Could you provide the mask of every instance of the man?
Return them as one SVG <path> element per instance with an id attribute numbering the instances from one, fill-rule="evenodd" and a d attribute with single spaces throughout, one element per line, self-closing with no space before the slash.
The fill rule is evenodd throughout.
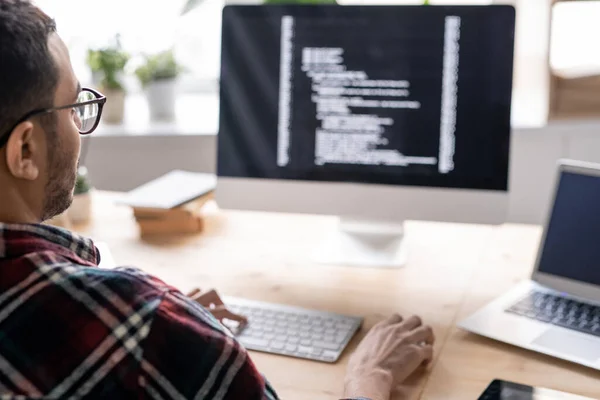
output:
<path id="1" fill-rule="evenodd" d="M 103 270 L 96 268 L 99 258 L 97 250 L 90 240 L 40 223 L 64 211 L 71 204 L 80 148 L 80 134 L 89 134 L 96 128 L 105 99 L 99 92 L 80 88 L 72 69 L 67 48 L 56 33 L 54 21 L 26 0 L 0 0 L 0 399 L 49 398 L 260 399 L 276 399 L 276 393 L 259 373 L 246 352 L 216 318 L 198 303 L 153 277 L 132 269 Z M 344 396 L 350 398 L 388 399 L 395 386 L 432 358 L 433 332 L 416 317 L 405 319 L 395 315 L 375 327 L 363 341 L 349 363 Z"/>

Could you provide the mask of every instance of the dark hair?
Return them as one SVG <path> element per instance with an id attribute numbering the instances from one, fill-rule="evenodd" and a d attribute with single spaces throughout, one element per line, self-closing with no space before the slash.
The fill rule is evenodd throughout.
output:
<path id="1" fill-rule="evenodd" d="M 52 107 L 54 95 L 59 79 L 59 72 L 48 47 L 48 38 L 56 29 L 55 21 L 28 0 L 0 0 L 0 135 L 4 135 L 27 113 L 37 108 Z"/>

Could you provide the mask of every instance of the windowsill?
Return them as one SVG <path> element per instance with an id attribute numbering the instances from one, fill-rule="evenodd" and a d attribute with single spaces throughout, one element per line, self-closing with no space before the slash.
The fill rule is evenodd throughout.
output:
<path id="1" fill-rule="evenodd" d="M 217 92 L 205 92 L 207 93 L 184 94 L 179 95 L 177 99 L 175 121 L 169 122 L 156 122 L 150 121 L 146 99 L 143 94 L 131 94 L 126 98 L 125 123 L 118 125 L 109 125 L 102 122 L 94 135 L 103 136 L 186 136 L 208 136 L 217 134 L 219 123 L 219 98 Z M 558 121 L 547 122 L 547 111 L 542 107 L 535 107 L 533 103 L 525 106 L 529 93 L 516 91 L 513 95 L 513 108 L 512 123 L 513 129 L 537 129 L 547 127 L 553 127 L 562 128 L 570 126 L 600 126 L 600 119 L 589 119 Z"/>
<path id="2" fill-rule="evenodd" d="M 208 92 L 199 94 L 182 94 L 177 97 L 175 121 L 169 122 L 159 122 L 151 121 L 146 99 L 143 94 L 129 94 L 126 99 L 124 123 L 117 125 L 101 123 L 94 135 L 105 136 L 184 135 L 214 135 L 218 132 L 219 104 L 218 94 Z"/>

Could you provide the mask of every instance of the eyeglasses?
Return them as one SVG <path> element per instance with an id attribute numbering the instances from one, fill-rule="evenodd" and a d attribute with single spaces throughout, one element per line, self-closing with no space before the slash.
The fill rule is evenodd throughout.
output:
<path id="1" fill-rule="evenodd" d="M 79 94 L 76 103 L 68 105 L 43 109 L 38 109 L 30 112 L 18 120 L 8 132 L 0 136 L 0 148 L 6 144 L 13 130 L 21 123 L 35 116 L 51 113 L 55 111 L 63 110 L 72 108 L 74 112 L 73 115 L 74 122 L 78 129 L 81 135 L 87 135 L 93 132 L 99 124 L 104 104 L 106 103 L 106 97 L 98 91 L 88 88 L 83 88 Z"/>

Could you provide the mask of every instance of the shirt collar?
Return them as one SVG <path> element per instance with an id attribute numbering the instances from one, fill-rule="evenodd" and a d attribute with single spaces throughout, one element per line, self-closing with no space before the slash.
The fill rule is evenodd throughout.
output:
<path id="1" fill-rule="evenodd" d="M 53 252 L 68 259 L 74 263 L 87 266 L 97 266 L 100 261 L 100 255 L 92 240 L 66 230 L 52 226 L 39 224 L 10 224 L 0 223 L 0 259 L 5 258 L 16 258 L 21 257 L 30 253 L 48 251 Z"/>

